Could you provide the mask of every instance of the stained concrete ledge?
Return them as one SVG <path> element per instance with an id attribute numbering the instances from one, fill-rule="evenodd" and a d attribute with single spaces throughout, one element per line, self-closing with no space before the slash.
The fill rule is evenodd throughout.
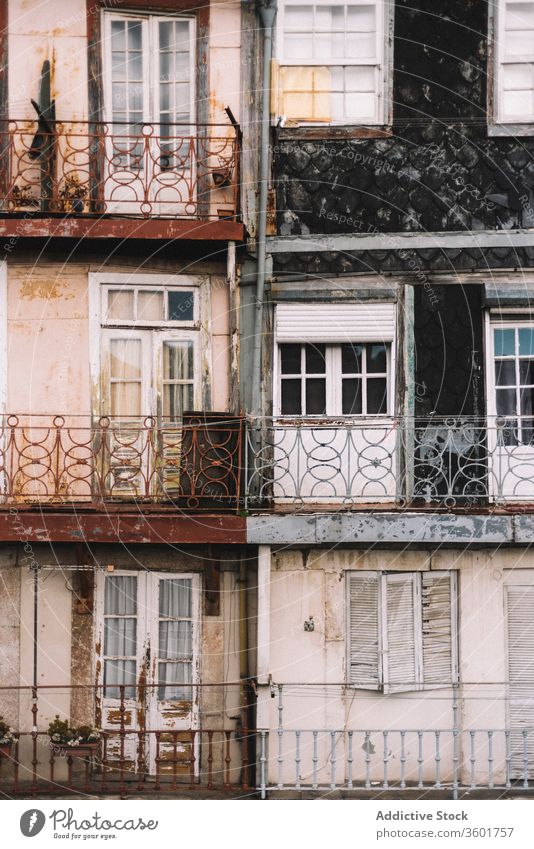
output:
<path id="1" fill-rule="evenodd" d="M 465 545 L 474 544 L 479 545 L 526 544 L 534 542 L 534 516 L 527 515 L 435 514 L 381 512 L 377 513 L 354 513 L 291 515 L 256 515 L 247 518 L 247 542 L 251 544 L 286 545 L 382 543 L 402 544 Z"/>

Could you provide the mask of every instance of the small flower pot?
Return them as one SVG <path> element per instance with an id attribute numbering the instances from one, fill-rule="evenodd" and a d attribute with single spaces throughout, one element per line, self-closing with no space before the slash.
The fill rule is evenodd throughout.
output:
<path id="1" fill-rule="evenodd" d="M 81 743 L 75 746 L 71 746 L 67 744 L 57 743 L 52 744 L 52 749 L 55 756 L 68 758 L 69 757 L 87 758 L 91 757 L 97 753 L 99 748 L 99 741 L 94 741 L 96 742 Z"/>
<path id="2" fill-rule="evenodd" d="M 4 743 L 0 744 L 0 757 L 10 758 L 13 744 L 11 742 L 9 743 Z"/>

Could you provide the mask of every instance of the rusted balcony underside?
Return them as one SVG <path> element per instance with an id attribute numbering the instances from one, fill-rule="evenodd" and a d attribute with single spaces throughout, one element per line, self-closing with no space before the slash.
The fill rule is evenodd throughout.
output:
<path id="1" fill-rule="evenodd" d="M 181 515 L 174 511 L 143 514 L 132 512 L 110 513 L 108 509 L 94 512 L 44 512 L 33 509 L 20 511 L 12 507 L 9 512 L 0 512 L 0 542 L 19 542 L 28 540 L 45 543 L 70 542 L 144 544 L 174 543 L 179 544 L 246 544 L 246 519 L 236 515 Z"/>
<path id="2" fill-rule="evenodd" d="M 244 225 L 238 222 L 229 220 L 209 221 L 170 219 L 122 219 L 110 217 L 88 218 L 75 218 L 71 217 L 59 218 L 24 218 L 9 216 L 0 219 L 0 237 L 7 239 L 31 238 L 106 239 L 132 239 L 216 241 L 242 241 L 244 237 Z"/>

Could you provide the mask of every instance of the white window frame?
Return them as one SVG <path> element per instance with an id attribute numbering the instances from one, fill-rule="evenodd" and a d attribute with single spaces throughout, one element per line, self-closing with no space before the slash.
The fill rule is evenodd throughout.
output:
<path id="1" fill-rule="evenodd" d="M 275 346 L 274 357 L 275 382 L 276 388 L 273 407 L 277 418 L 288 419 L 324 419 L 329 417 L 342 418 L 343 420 L 362 419 L 378 420 L 391 419 L 393 415 L 394 403 L 394 340 L 371 340 L 349 342 L 349 340 L 322 343 L 296 340 L 277 342 Z M 342 414 L 342 383 L 343 377 L 341 347 L 344 344 L 362 345 L 383 344 L 386 349 L 386 378 L 387 412 L 381 413 Z M 307 344 L 314 345 L 325 344 L 326 414 L 285 414 L 281 412 L 282 394 L 282 380 L 280 346 L 285 345 L 301 345 L 301 363 L 305 364 L 305 348 Z M 301 379 L 301 401 L 303 410 L 305 397 L 305 371 L 294 377 Z M 366 388 L 367 372 L 363 371 L 362 364 L 362 407 Z M 377 377 L 384 377 L 383 373 L 370 373 Z M 309 378 L 323 376 L 310 373 Z M 351 378 L 348 372 L 344 377 Z M 290 378 L 289 374 L 284 378 Z"/>
<path id="2" fill-rule="evenodd" d="M 375 72 L 378 77 L 375 89 L 379 101 L 375 114 L 375 119 L 369 122 L 347 118 L 343 121 L 329 122 L 329 126 L 354 126 L 379 127 L 390 126 L 392 122 L 392 101 L 394 4 L 393 0 L 279 0 L 276 23 L 276 54 L 279 67 L 343 67 L 365 65 L 375 65 Z M 296 59 L 285 59 L 283 54 L 285 15 L 285 5 L 310 5 L 318 6 L 347 5 L 347 1 L 352 5 L 374 5 L 376 9 L 376 51 L 375 60 L 355 57 L 337 62 L 333 61 L 328 63 L 321 59 L 312 59 L 304 61 Z M 326 123 L 312 120 L 298 122 L 299 126 L 324 127 Z M 274 115 L 273 120 L 276 125 L 282 116 Z"/>
<path id="3" fill-rule="evenodd" d="M 142 25 L 142 42 L 144 89 L 143 120 L 148 123 L 159 124 L 160 89 L 159 84 L 159 52 L 156 48 L 157 42 L 156 28 L 160 22 L 179 19 L 190 21 L 190 85 L 191 89 L 190 102 L 191 123 L 195 123 L 196 105 L 196 16 L 181 13 L 167 14 L 144 12 L 137 13 L 128 11 L 122 13 L 102 9 L 102 30 L 104 34 L 102 45 L 102 59 L 104 90 L 104 103 L 103 108 L 104 120 L 111 124 L 113 120 L 111 66 L 110 60 L 111 48 L 111 22 L 116 21 L 140 21 Z"/>
<path id="4" fill-rule="evenodd" d="M 520 412 L 519 395 L 519 382 L 518 365 L 521 359 L 516 352 L 505 359 L 515 362 L 517 415 L 506 417 L 497 413 L 497 387 L 495 379 L 495 365 L 496 359 L 494 341 L 494 329 L 511 329 L 515 331 L 522 329 L 529 329 L 534 331 L 534 315 L 528 310 L 521 312 L 511 310 L 507 313 L 490 311 L 486 313 L 486 348 L 488 352 L 487 369 L 487 405 L 488 415 L 494 424 L 496 417 L 519 421 L 523 419 L 534 420 L 534 416 L 522 416 Z M 532 447 L 530 443 L 523 443 L 518 439 L 517 446 L 523 446 Z"/>
<path id="5" fill-rule="evenodd" d="M 459 674 L 458 657 L 458 586 L 457 571 L 437 570 L 430 573 L 436 578 L 450 576 L 451 618 L 451 680 L 442 684 L 426 683 L 423 659 L 423 636 L 422 577 L 425 571 L 405 572 L 351 570 L 346 572 L 346 675 L 347 685 L 355 689 L 378 691 L 386 693 L 441 689 L 450 687 L 457 683 Z M 377 687 L 368 686 L 350 681 L 351 659 L 350 624 L 351 603 L 350 580 L 352 576 L 377 582 L 377 620 L 378 654 Z M 388 669 L 387 602 L 388 581 L 407 580 L 413 581 L 413 602 L 415 631 L 414 638 L 414 657 L 415 679 L 412 686 L 404 686 L 391 683 Z"/>
<path id="6" fill-rule="evenodd" d="M 123 334 L 131 337 L 137 330 L 141 335 L 151 333 L 159 337 L 159 344 L 152 344 L 147 360 L 149 372 L 148 389 L 142 398 L 149 405 L 146 415 L 155 415 L 161 404 L 161 388 L 157 382 L 158 352 L 162 347 L 162 342 L 174 339 L 193 340 L 195 377 L 194 392 L 194 406 L 198 409 L 204 406 L 204 384 L 208 379 L 207 395 L 211 398 L 212 358 L 212 345 L 210 327 L 211 306 L 210 301 L 210 279 L 208 275 L 180 275 L 149 273 L 100 272 L 89 274 L 90 369 L 92 393 L 91 402 L 93 419 L 98 420 L 102 415 L 106 415 L 102 381 L 103 371 L 103 335 L 108 334 L 115 328 L 118 337 Z M 195 310 L 196 320 L 192 322 L 158 322 L 106 321 L 107 291 L 120 289 L 123 285 L 126 290 L 138 287 L 143 290 L 152 288 L 159 289 L 182 288 L 195 291 Z"/>
<path id="7" fill-rule="evenodd" d="M 124 283 L 116 285 L 111 284 L 105 284 L 101 287 L 102 297 L 101 313 L 102 317 L 102 326 L 116 327 L 155 328 L 198 328 L 200 324 L 198 282 L 190 283 L 178 281 L 171 284 L 156 285 L 137 283 Z M 169 292 L 181 290 L 191 291 L 193 295 L 193 320 L 170 320 L 166 317 L 168 313 L 168 303 L 167 296 Z M 163 296 L 164 309 L 165 315 L 164 319 L 151 321 L 137 318 L 138 292 L 161 292 Z M 132 291 L 134 298 L 134 319 L 124 319 L 108 318 L 109 293 L 115 291 Z"/>
<path id="8" fill-rule="evenodd" d="M 534 45 L 531 54 L 524 56 L 517 56 L 512 59 L 505 60 L 503 55 L 505 18 L 504 9 L 505 0 L 495 0 L 488 4 L 488 54 L 490 58 L 490 64 L 488 70 L 487 103 L 488 113 L 488 134 L 492 136 L 512 136 L 530 135 L 534 133 L 534 92 L 533 96 L 533 109 L 532 114 L 528 116 L 520 115 L 504 119 L 502 115 L 502 95 L 503 77 L 502 68 L 503 64 L 520 64 L 527 61 L 534 63 Z M 530 0 L 513 0 L 518 3 L 526 3 Z M 534 84 L 534 70 L 533 72 L 533 86 Z"/>

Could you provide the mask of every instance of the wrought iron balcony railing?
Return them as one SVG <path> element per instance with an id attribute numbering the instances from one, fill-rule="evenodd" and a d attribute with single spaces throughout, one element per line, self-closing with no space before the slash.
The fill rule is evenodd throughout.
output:
<path id="1" fill-rule="evenodd" d="M 165 503 L 184 510 L 299 509 L 354 507 L 370 505 L 465 508 L 483 505 L 534 502 L 534 437 L 531 442 L 528 427 L 503 419 L 438 418 L 412 419 L 302 421 L 283 419 L 256 419 L 248 421 L 225 413 L 191 413 L 179 421 L 164 421 L 150 417 L 127 421 L 104 417 L 91 424 L 90 417 L 62 416 L 3 416 L 0 428 L 0 503 L 59 504 L 117 502 Z"/>
<path id="2" fill-rule="evenodd" d="M 169 503 L 181 509 L 237 510 L 242 496 L 241 472 L 242 466 L 243 422 L 241 418 L 219 413 L 191 413 L 176 421 L 157 420 L 151 417 L 127 421 L 104 417 L 91 425 L 90 416 L 4 416 L 0 429 L 0 495 L 4 503 L 37 503 L 60 504 L 91 502 L 144 502 Z"/>
<path id="3" fill-rule="evenodd" d="M 380 503 L 455 506 L 467 507 L 482 503 L 525 502 L 534 501 L 534 431 L 524 422 L 502 418 L 436 417 L 421 419 L 408 418 L 304 420 L 276 418 L 253 421 L 248 430 L 247 473 L 247 507 L 290 506 L 294 508 L 315 505 L 351 506 Z"/>
<path id="4" fill-rule="evenodd" d="M 0 123 L 0 201 L 3 214 L 63 215 L 80 216 L 114 214 L 145 218 L 167 217 L 203 220 L 238 219 L 239 141 L 237 128 L 227 125 L 117 124 L 58 121 L 43 126 L 33 120 L 8 120 Z"/>

